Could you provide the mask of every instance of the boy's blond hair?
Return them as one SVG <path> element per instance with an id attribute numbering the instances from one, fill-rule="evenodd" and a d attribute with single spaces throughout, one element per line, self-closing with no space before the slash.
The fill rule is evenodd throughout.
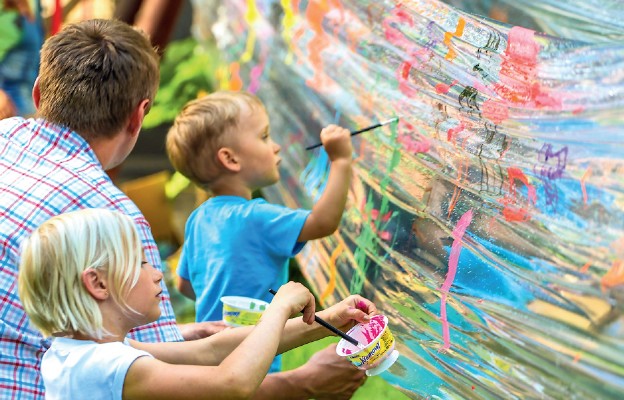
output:
<path id="1" fill-rule="evenodd" d="M 53 123 L 65 126 L 79 133 L 88 141 L 95 138 L 110 138 L 119 132 L 128 121 L 135 108 L 145 99 L 153 102 L 159 83 L 159 57 L 146 36 L 122 21 L 94 19 L 69 25 L 60 32 L 46 40 L 42 48 L 39 78 L 40 97 L 38 115 Z"/>
<path id="2" fill-rule="evenodd" d="M 103 209 L 86 209 L 56 216 L 42 224 L 23 244 L 18 280 L 18 292 L 24 309 L 36 327 L 46 336 L 58 335 L 69 336 L 78 333 L 101 339 L 108 333 L 103 328 L 102 315 L 96 301 L 87 290 L 82 281 L 82 272 L 90 268 L 101 271 L 109 286 L 109 294 L 126 312 L 133 312 L 123 298 L 136 283 L 140 273 L 142 255 L 141 242 L 133 220 L 121 213 Z"/>
<path id="3" fill-rule="evenodd" d="M 187 103 L 175 120 L 167 135 L 166 147 L 169 158 L 175 169 L 202 188 L 210 189 L 211 184 L 222 174 L 222 166 L 217 159 L 217 151 L 224 146 L 224 138 L 238 126 L 242 110 L 241 106 L 246 105 L 251 109 L 258 107 L 264 109 L 264 105 L 255 95 L 245 92 L 218 91 Z"/>

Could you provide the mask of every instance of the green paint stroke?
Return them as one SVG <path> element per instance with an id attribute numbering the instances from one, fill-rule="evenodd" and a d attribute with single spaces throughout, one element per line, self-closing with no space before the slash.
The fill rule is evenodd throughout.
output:
<path id="1" fill-rule="evenodd" d="M 396 215 L 396 213 L 392 214 L 389 220 L 384 222 L 382 217 L 389 211 L 389 199 L 386 193 L 388 185 L 391 181 L 390 176 L 399 163 L 401 158 L 401 147 L 397 141 L 398 131 L 396 122 L 390 125 L 391 131 L 392 155 L 384 174 L 380 182 L 380 193 L 382 197 L 378 217 L 374 222 L 374 230 L 371 224 L 364 222 L 360 233 L 356 240 L 356 249 L 354 253 L 354 258 L 356 263 L 356 267 L 350 283 L 350 293 L 355 294 L 360 294 L 364 285 L 366 279 L 366 275 L 371 263 L 366 255 L 367 251 L 379 256 L 379 247 L 377 244 L 377 233 L 384 229 Z M 371 193 L 374 192 L 370 190 L 364 210 L 365 215 L 370 216 L 374 206 Z"/>

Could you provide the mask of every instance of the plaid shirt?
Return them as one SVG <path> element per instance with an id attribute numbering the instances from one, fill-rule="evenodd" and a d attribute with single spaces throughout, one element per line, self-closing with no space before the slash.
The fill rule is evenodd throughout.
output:
<path id="1" fill-rule="evenodd" d="M 147 260 L 154 266 L 161 266 L 161 260 L 148 223 L 135 204 L 114 185 L 102 168 L 93 151 L 85 140 L 73 131 L 50 124 L 43 120 L 25 119 L 17 117 L 0 121 L 0 395 L 0 399 L 27 399 L 44 397 L 44 387 L 39 371 L 42 356 L 49 344 L 29 321 L 18 298 L 17 285 L 20 243 L 37 227 L 51 217 L 62 213 L 85 208 L 105 208 L 119 211 L 133 218 L 139 230 Z M 183 339 L 177 328 L 167 289 L 163 287 L 162 315 L 155 323 L 134 329 L 129 336 L 140 341 L 179 341 Z"/>

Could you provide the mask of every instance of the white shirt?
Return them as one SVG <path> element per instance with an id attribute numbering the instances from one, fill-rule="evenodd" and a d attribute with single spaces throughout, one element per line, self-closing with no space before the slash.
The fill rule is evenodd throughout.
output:
<path id="1" fill-rule="evenodd" d="M 127 341 L 106 343 L 101 344 L 93 341 L 79 340 L 64 338 L 54 338 L 51 347 L 44 355 L 42 360 L 41 371 L 46 392 L 46 399 L 52 400 L 61 399 L 74 399 L 87 398 L 91 400 L 102 399 L 122 399 L 122 392 L 126 374 L 132 363 L 138 358 L 144 356 L 152 357 L 148 352 L 135 349 L 129 345 Z"/>

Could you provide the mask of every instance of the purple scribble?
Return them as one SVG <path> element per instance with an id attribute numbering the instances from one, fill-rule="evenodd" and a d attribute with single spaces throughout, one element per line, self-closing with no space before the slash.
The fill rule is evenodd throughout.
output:
<path id="1" fill-rule="evenodd" d="M 559 150 L 553 153 L 551 144 L 544 144 L 538 153 L 538 162 L 541 164 L 534 167 L 534 172 L 538 175 L 550 179 L 556 179 L 561 178 L 566 167 L 568 152 L 568 147 L 566 146 Z"/>

